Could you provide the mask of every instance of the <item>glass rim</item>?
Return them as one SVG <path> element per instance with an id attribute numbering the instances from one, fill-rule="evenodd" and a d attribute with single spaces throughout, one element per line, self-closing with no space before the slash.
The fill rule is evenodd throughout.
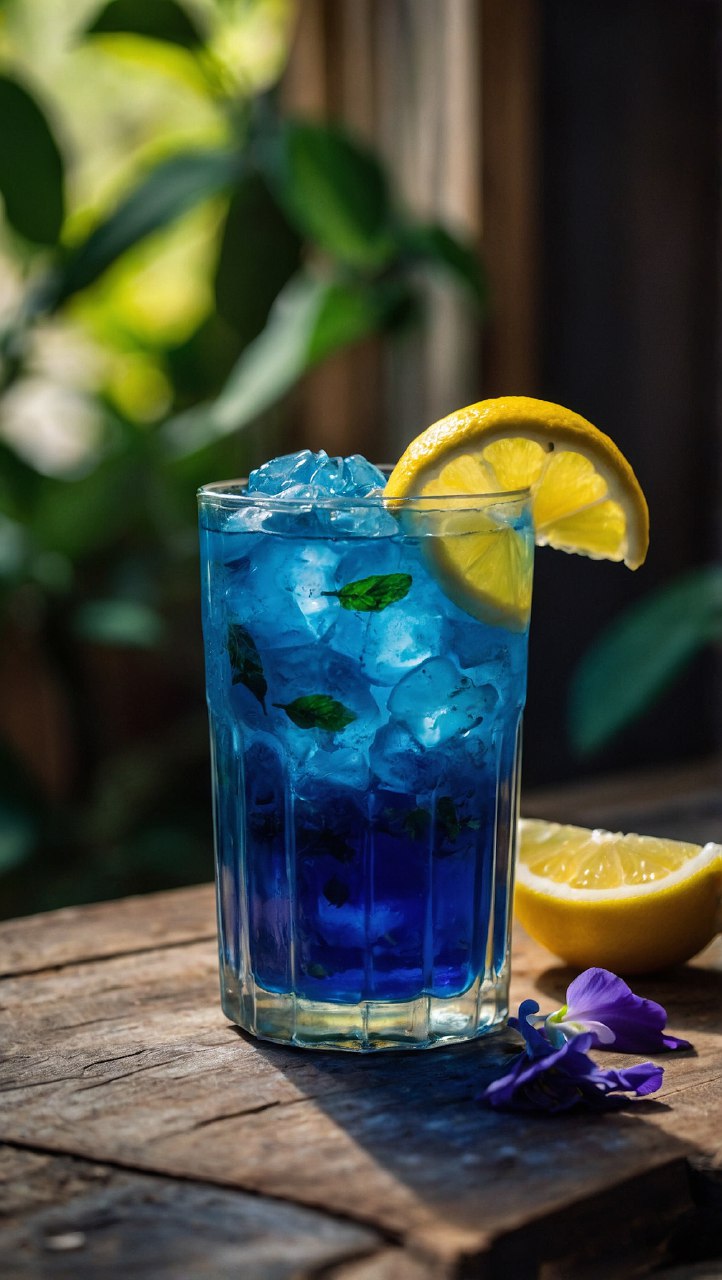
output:
<path id="1" fill-rule="evenodd" d="M 529 499 L 531 490 L 527 487 L 474 494 L 419 495 L 404 497 L 386 497 L 383 490 L 365 497 L 350 495 L 331 495 L 315 498 L 288 498 L 278 495 L 245 492 L 247 477 L 234 480 L 211 482 L 198 487 L 197 494 L 199 504 L 220 508 L 239 509 L 258 507 L 271 511 L 306 512 L 311 508 L 324 510 L 375 509 L 416 509 L 422 511 L 443 510 L 447 509 L 477 511 L 481 507 L 498 504 L 519 503 Z"/>

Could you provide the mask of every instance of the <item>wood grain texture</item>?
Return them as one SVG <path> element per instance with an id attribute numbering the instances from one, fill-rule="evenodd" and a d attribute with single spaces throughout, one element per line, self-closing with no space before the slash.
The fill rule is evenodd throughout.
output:
<path id="1" fill-rule="evenodd" d="M 261 1280 L 283 1280 L 316 1273 L 351 1261 L 387 1253 L 376 1233 L 305 1209 L 207 1185 L 121 1171 L 100 1163 L 38 1154 L 0 1147 L 0 1188 L 3 1200 L 0 1222 L 0 1271 L 7 1280 L 122 1280 L 130 1273 L 179 1280 L 236 1280 L 240 1276 Z"/>
<path id="2" fill-rule="evenodd" d="M 643 992 L 668 1006 L 671 1028 L 692 1038 L 697 1053 L 666 1058 L 666 1082 L 659 1101 L 636 1104 L 624 1115 L 556 1120 L 494 1114 L 479 1108 L 473 1097 L 509 1047 L 505 1037 L 425 1054 L 357 1056 L 305 1052 L 253 1041 L 226 1022 L 218 1006 L 215 942 L 191 939 L 210 911 L 209 889 L 203 888 L 118 904 L 103 919 L 99 959 L 86 959 L 93 942 L 82 943 L 79 961 L 7 978 L 0 987 L 0 1138 L 39 1153 L 70 1155 L 118 1167 L 269 1196 L 376 1232 L 387 1247 L 403 1245 L 431 1272 L 455 1275 L 462 1264 L 481 1276 L 482 1259 L 491 1276 L 524 1254 L 555 1261 L 560 1277 L 567 1254 L 583 1275 L 580 1240 L 570 1228 L 581 1222 L 586 1250 L 609 1246 L 600 1204 L 654 1248 L 694 1209 L 686 1180 L 687 1158 L 715 1169 L 722 1160 L 722 942 L 714 943 L 694 965 L 644 985 Z M 570 974 L 520 934 L 516 941 L 513 1001 L 533 994 L 547 1010 L 561 1003 Z M 142 950 L 151 922 L 164 940 L 178 927 L 177 896 L 187 925 L 183 941 Z M 45 920 L 24 922 L 29 955 Z M 390 1262 L 380 1255 L 367 1261 L 382 1280 Z M 76 919 L 76 938 L 83 935 L 83 910 Z"/>
<path id="3" fill-rule="evenodd" d="M 152 895 L 152 899 L 134 897 L 80 907 L 70 907 L 36 916 L 0 922 L 0 978 L 127 952 L 143 951 L 199 939 L 215 937 L 215 914 L 213 888 L 207 885 Z"/>
<path id="4" fill-rule="evenodd" d="M 627 772 L 560 787 L 541 788 L 522 792 L 522 808 L 526 816 L 614 829 L 631 830 L 704 844 L 709 841 L 722 841 L 722 755 L 713 756 L 681 765 Z"/>

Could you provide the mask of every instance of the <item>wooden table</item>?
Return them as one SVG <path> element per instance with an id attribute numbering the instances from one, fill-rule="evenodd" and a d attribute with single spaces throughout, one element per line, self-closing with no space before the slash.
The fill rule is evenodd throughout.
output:
<path id="1" fill-rule="evenodd" d="M 668 1007 L 670 1027 L 693 1041 L 695 1053 L 666 1057 L 662 1093 L 612 1116 L 551 1118 L 499 1115 L 478 1107 L 473 1096 L 501 1050 L 499 1037 L 450 1050 L 364 1056 L 306 1052 L 255 1042 L 225 1021 L 218 1004 L 212 889 L 203 887 L 52 913 L 0 925 L 0 1089 L 1 1275 L 6 1278 L 176 1277 L 180 1280 L 303 1277 L 331 1280 L 426 1280 L 450 1276 L 514 1280 L 637 1276 L 663 1264 L 665 1279 L 722 1276 L 722 938 L 674 975 L 636 982 L 636 989 Z M 545 1010 L 560 1005 L 570 973 L 521 935 L 515 941 L 513 999 L 534 995 Z"/>

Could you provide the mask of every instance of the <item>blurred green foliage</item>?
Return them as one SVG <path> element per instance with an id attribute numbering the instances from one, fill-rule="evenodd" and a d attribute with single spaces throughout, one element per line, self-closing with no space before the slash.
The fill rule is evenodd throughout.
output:
<path id="1" fill-rule="evenodd" d="M 0 882 L 6 915 L 210 877 L 210 810 L 197 593 L 195 487 L 210 478 L 242 474 L 259 455 L 270 456 L 284 444 L 285 398 L 308 370 L 336 351 L 372 334 L 390 335 L 422 319 L 420 283 L 426 270 L 443 271 L 484 307 L 485 277 L 475 253 L 446 228 L 420 222 L 402 208 L 379 158 L 340 128 L 282 116 L 277 88 L 295 17 L 292 0 L 6 0 L 0 9 L 0 184 L 5 216 L 0 235 L 0 613 L 5 740 L 0 746 Z"/>
<path id="2" fill-rule="evenodd" d="M 714 564 L 685 573 L 629 607 L 603 631 L 575 668 L 570 689 L 569 726 L 572 745 L 580 755 L 591 755 L 603 747 L 646 711 L 678 676 L 701 649 L 714 642 L 722 642 L 722 566 Z"/>

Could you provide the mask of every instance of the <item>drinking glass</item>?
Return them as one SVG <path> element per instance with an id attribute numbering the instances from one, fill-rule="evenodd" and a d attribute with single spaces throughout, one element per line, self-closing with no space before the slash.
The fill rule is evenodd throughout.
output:
<path id="1" fill-rule="evenodd" d="M 506 595 L 528 603 L 531 594 L 533 535 L 526 491 L 475 497 L 407 499 L 332 497 L 312 501 L 248 494 L 243 481 L 206 485 L 199 492 L 204 636 L 211 739 L 220 972 L 223 1010 L 230 1019 L 258 1037 L 301 1046 L 357 1050 L 421 1048 L 475 1037 L 503 1023 L 508 1011 L 509 929 L 517 821 L 521 718 L 526 688 L 528 610 L 497 616 L 499 555 L 491 555 L 497 579 L 485 592 L 484 555 L 504 537 L 509 548 Z"/>

